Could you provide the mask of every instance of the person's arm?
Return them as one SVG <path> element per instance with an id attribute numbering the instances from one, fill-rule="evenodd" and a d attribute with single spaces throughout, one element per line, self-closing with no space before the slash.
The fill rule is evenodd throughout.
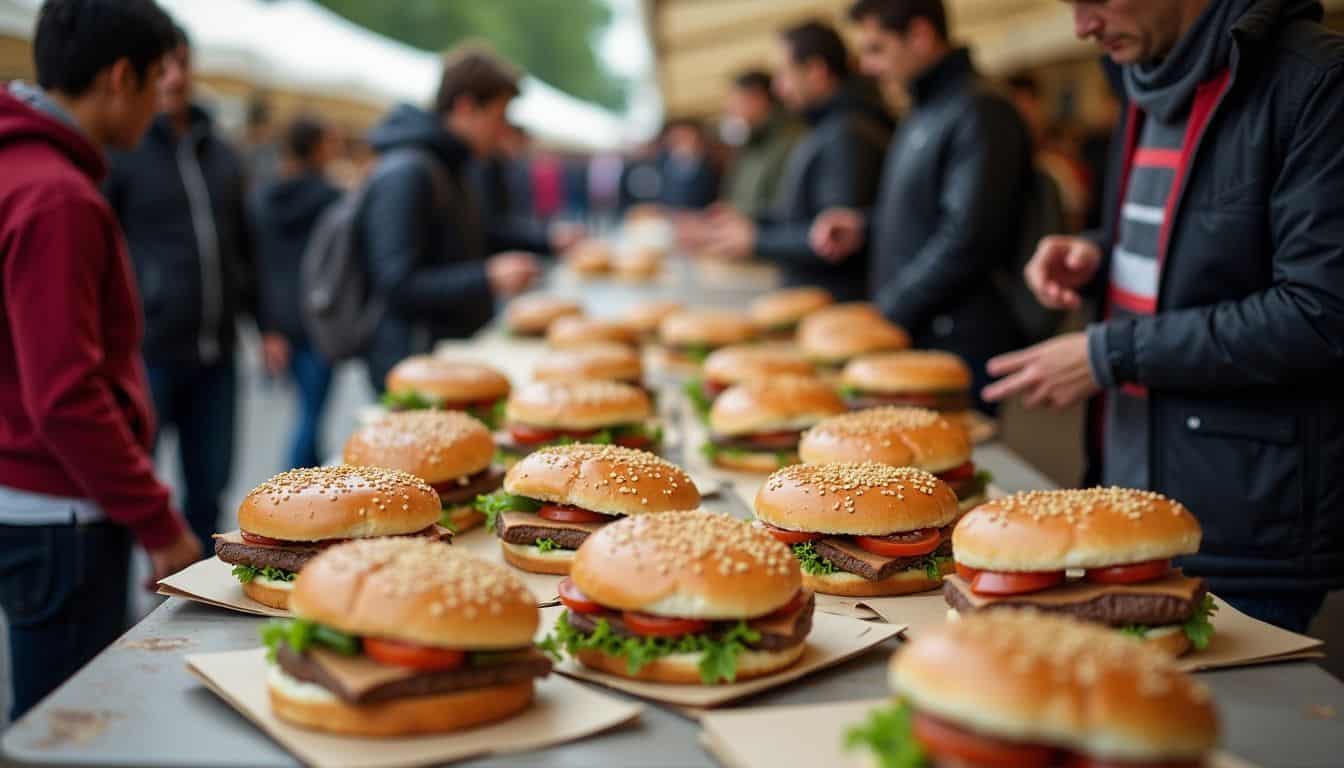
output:
<path id="1" fill-rule="evenodd" d="M 103 305 L 103 277 L 111 270 L 121 269 L 115 239 L 120 236 L 116 223 L 92 202 L 75 198 L 48 203 L 32 212 L 20 226 L 4 265 L 3 294 L 18 365 L 20 398 L 43 442 L 88 497 L 97 503 L 110 520 L 128 527 L 147 549 L 163 548 L 176 541 L 186 527 L 170 505 L 170 491 L 155 478 L 152 456 L 137 440 L 109 386 L 96 374 L 105 348 L 98 319 L 109 311 Z M 117 314 L 131 314 L 135 307 L 122 307 Z"/>
<path id="2" fill-rule="evenodd" d="M 1153 316 L 1104 322 L 1110 378 L 1120 383 L 1135 383 L 1162 390 L 1209 393 L 1300 381 L 1315 374 L 1344 369 L 1344 157 L 1338 142 L 1344 131 L 1344 68 L 1337 66 L 1321 78 L 1304 105 L 1269 200 L 1267 213 L 1274 250 L 1272 261 L 1273 286 L 1246 297 L 1206 306 L 1161 312 Z"/>
<path id="3" fill-rule="evenodd" d="M 1023 128 L 1012 106 L 998 99 L 986 98 L 964 113 L 956 122 L 946 154 L 946 169 L 940 188 L 938 226 L 908 265 L 877 291 L 876 302 L 886 316 L 907 327 L 920 327 L 926 323 L 934 311 L 964 291 L 967 286 L 1002 264 L 1005 243 L 1015 243 L 1024 189 L 1022 183 L 1031 161 Z"/>
<path id="4" fill-rule="evenodd" d="M 435 220 L 433 182 L 428 170 L 409 164 L 389 170 L 372 180 L 362 213 L 365 251 L 375 288 L 385 296 L 389 306 L 407 316 L 454 323 L 463 327 L 483 325 L 493 313 L 493 299 L 483 260 L 463 260 L 441 265 L 426 266 L 426 232 Z"/>

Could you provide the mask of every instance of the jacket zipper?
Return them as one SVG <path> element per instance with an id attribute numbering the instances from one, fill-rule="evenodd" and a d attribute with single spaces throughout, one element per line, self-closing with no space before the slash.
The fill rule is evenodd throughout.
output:
<path id="1" fill-rule="evenodd" d="M 177 163 L 187 196 L 197 246 L 201 285 L 201 309 L 196 351 L 204 363 L 212 363 L 220 356 L 218 334 L 222 300 L 222 279 L 218 239 L 209 192 L 195 151 L 199 137 L 196 132 L 190 132 L 179 141 L 176 149 Z"/>

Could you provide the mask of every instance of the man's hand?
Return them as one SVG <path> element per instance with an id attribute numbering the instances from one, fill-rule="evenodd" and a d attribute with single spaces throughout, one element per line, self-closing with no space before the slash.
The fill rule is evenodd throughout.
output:
<path id="1" fill-rule="evenodd" d="M 273 333 L 264 333 L 261 338 L 261 351 L 263 367 L 267 374 L 274 377 L 282 375 L 288 367 L 290 356 L 290 350 L 288 342 L 282 335 Z"/>
<path id="2" fill-rule="evenodd" d="M 184 527 L 174 541 L 164 547 L 148 551 L 152 573 L 151 580 L 146 585 L 147 590 L 152 591 L 156 590 L 158 581 L 185 568 L 200 559 L 202 554 L 200 544 L 190 529 Z"/>
<path id="3" fill-rule="evenodd" d="M 1025 281 L 1043 307 L 1051 309 L 1074 309 L 1080 305 L 1081 299 L 1077 291 L 1094 277 L 1101 262 L 1101 254 L 1095 244 L 1083 238 L 1064 236 L 1050 236 L 1042 239 L 1024 271 Z"/>
<path id="4" fill-rule="evenodd" d="M 548 228 L 548 240 L 552 253 L 558 254 L 567 251 L 586 237 L 586 230 L 583 225 L 575 222 L 555 222 Z"/>
<path id="5" fill-rule="evenodd" d="M 501 297 L 510 297 L 526 290 L 540 274 L 541 268 L 535 256 L 526 252 L 510 251 L 497 254 L 487 259 L 486 268 L 487 277 L 493 293 Z"/>
<path id="6" fill-rule="evenodd" d="M 1100 388 L 1093 376 L 1088 359 L 1086 333 L 1075 332 L 1056 337 L 1027 348 L 995 357 L 988 362 L 987 371 L 999 380 L 984 388 L 982 395 L 985 400 L 995 403 L 1020 394 L 1026 407 L 1033 408 L 1044 406 L 1059 408 L 1067 407 L 1096 393 Z"/>
<path id="7" fill-rule="evenodd" d="M 712 258 L 731 260 L 745 260 L 753 254 L 756 237 L 756 225 L 750 218 L 732 208 L 722 207 L 712 211 L 706 223 L 705 238 L 703 253 Z"/>
<path id="8" fill-rule="evenodd" d="M 845 208 L 833 208 L 822 212 L 814 221 L 809 232 L 809 242 L 813 250 L 822 258 L 831 262 L 840 262 L 860 249 L 864 244 L 866 237 L 864 216 L 856 210 Z"/>

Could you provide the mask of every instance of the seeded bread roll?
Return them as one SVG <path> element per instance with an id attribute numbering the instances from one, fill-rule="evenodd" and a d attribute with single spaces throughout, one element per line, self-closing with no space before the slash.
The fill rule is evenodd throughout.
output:
<path id="1" fill-rule="evenodd" d="M 587 510 L 615 516 L 695 509 L 700 503 L 699 493 L 693 481 L 681 468 L 649 452 L 612 445 L 571 444 L 543 448 L 523 458 L 508 471 L 503 486 L 506 492 L 557 504 L 577 506 Z"/>
<path id="2" fill-rule="evenodd" d="M 277 475 L 253 489 L 244 499 L 238 510 L 239 525 L 243 531 L 283 541 L 306 541 L 400 535 L 420 531 L 440 520 L 441 506 L 439 495 L 421 479 L 402 471 L 377 467 L 332 466 L 291 470 Z"/>
<path id="3" fill-rule="evenodd" d="M 584 380 L 589 379 L 612 380 L 639 385 L 644 375 L 640 353 L 627 345 L 609 342 L 600 342 L 573 348 L 550 351 L 541 357 L 535 365 L 533 373 L 536 380 L 549 381 Z"/>
<path id="4" fill-rule="evenodd" d="M 750 341 L 756 336 L 757 330 L 749 316 L 744 313 L 730 310 L 708 309 L 695 309 L 670 314 L 661 321 L 659 328 L 661 343 L 672 347 L 701 346 L 713 348 Z"/>
<path id="5" fill-rule="evenodd" d="M 886 320 L 870 303 L 847 303 L 834 305 L 811 313 L 800 322 L 797 337 L 799 346 L 809 358 L 820 364 L 837 365 L 860 355 L 908 348 L 912 341 L 904 329 Z"/>
<path id="6" fill-rule="evenodd" d="M 552 322 L 561 317 L 584 314 L 582 304 L 572 300 L 544 294 L 528 294 L 517 298 L 510 302 L 505 312 L 505 323 L 514 334 L 533 336 L 544 335 Z"/>
<path id="7" fill-rule="evenodd" d="M 716 398 L 710 412 L 709 421 L 712 430 L 718 435 L 729 436 L 749 435 L 755 433 L 800 430 L 813 426 L 827 417 L 845 413 L 848 408 L 831 386 L 817 378 L 781 375 L 764 378 L 751 379 L 730 387 Z"/>
<path id="8" fill-rule="evenodd" d="M 650 300 L 634 306 L 628 311 L 624 317 L 625 322 L 637 330 L 645 338 L 656 337 L 659 325 L 663 319 L 669 315 L 683 310 L 685 305 L 681 302 L 670 300 Z"/>
<path id="9" fill-rule="evenodd" d="M 1196 553 L 1203 533 L 1197 520 L 1184 505 L 1151 491 L 1117 488 L 1094 488 L 1082 490 L 1032 491 L 988 501 L 963 516 L 953 533 L 953 544 L 958 562 L 973 568 L 997 571 L 1051 571 L 1124 565 Z"/>
<path id="10" fill-rule="evenodd" d="M 492 402 L 510 394 L 509 378 L 493 367 L 475 362 L 423 355 L 405 358 L 390 370 L 386 378 L 386 390 L 393 395 L 412 393 L 439 400 L 450 406 L 482 402 Z"/>
<path id="11" fill-rule="evenodd" d="M 547 344 L 557 349 L 578 347 L 600 342 L 606 342 L 633 345 L 638 343 L 639 337 L 636 330 L 622 321 L 579 316 L 566 316 L 558 319 L 551 323 L 546 334 Z"/>
<path id="12" fill-rule="evenodd" d="M 929 473 L 909 467 L 898 468 L 872 462 L 851 464 L 800 464 L 775 471 L 758 490 L 755 500 L 755 514 L 759 520 L 782 529 L 823 534 L 881 536 L 949 525 L 958 518 L 958 504 L 955 495 L 947 485 Z"/>
<path id="13" fill-rule="evenodd" d="M 493 459 L 495 448 L 491 433 L 482 423 L 464 413 L 452 411 L 421 410 L 388 414 L 358 429 L 348 440 L 344 449 L 343 460 L 348 465 L 385 467 L 409 472 L 431 484 L 442 483 L 477 473 L 489 467 Z"/>
<path id="14" fill-rule="evenodd" d="M 1078 752 L 1097 762 L 1160 764 L 1201 762 L 1218 743 L 1218 720 L 1207 689 L 1177 667 L 1170 657 L 1109 629 L 1027 609 L 977 613 L 920 633 L 893 656 L 890 668 L 890 686 L 916 710 L 979 734 L 1024 744 L 1039 744 Z"/>
<path id="15" fill-rule="evenodd" d="M 944 472 L 963 464 L 971 458 L 972 444 L 965 426 L 960 422 L 953 422 L 930 410 L 906 407 L 880 407 L 835 416 L 819 423 L 804 434 L 799 445 L 799 458 L 808 463 L 874 461 L 895 466 L 913 466 L 935 473 Z"/>
<path id="16" fill-rule="evenodd" d="M 613 381 L 587 380 L 583 381 L 555 381 L 533 382 L 518 389 L 510 398 L 506 407 L 506 420 L 511 423 L 519 423 L 537 427 L 564 430 L 598 429 L 610 426 L 640 422 L 652 417 L 652 404 L 647 394 L 641 388 Z"/>
<path id="17" fill-rule="evenodd" d="M 761 343 L 736 345 L 720 348 L 708 355 L 703 364 L 704 379 L 721 385 L 731 385 L 752 379 L 786 375 L 810 377 L 817 375 L 814 367 L 792 344 Z"/>
<path id="18" fill-rule="evenodd" d="M 804 286 L 780 290 L 760 297 L 752 302 L 749 309 L 752 320 L 763 330 L 793 326 L 805 316 L 815 311 L 832 304 L 834 300 L 831 294 L 823 288 L 812 286 Z"/>
<path id="19" fill-rule="evenodd" d="M 968 390 L 972 384 L 972 375 L 968 366 L 960 357 L 946 352 L 927 350 L 903 350 L 895 352 L 863 356 L 849 361 L 842 374 L 842 382 L 863 392 L 882 394 L 958 392 Z"/>

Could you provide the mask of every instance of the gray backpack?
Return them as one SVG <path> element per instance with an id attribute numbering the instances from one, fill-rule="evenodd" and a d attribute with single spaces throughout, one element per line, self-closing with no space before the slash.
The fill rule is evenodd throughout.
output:
<path id="1" fill-rule="evenodd" d="M 300 271 L 302 311 L 305 327 L 313 343 L 324 357 L 333 362 L 354 358 L 364 353 L 386 310 L 385 298 L 374 291 L 360 247 L 359 218 L 372 180 L 347 193 L 327 208 L 319 218 L 309 239 L 301 260 Z M 419 149 L 395 150 L 410 153 L 432 176 L 436 201 L 445 199 L 448 181 L 438 161 L 426 151 Z"/>

